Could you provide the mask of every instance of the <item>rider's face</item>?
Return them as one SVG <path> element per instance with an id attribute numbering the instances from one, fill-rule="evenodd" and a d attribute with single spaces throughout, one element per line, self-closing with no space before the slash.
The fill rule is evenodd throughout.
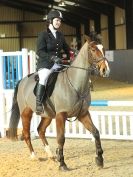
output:
<path id="1" fill-rule="evenodd" d="M 59 18 L 54 18 L 53 21 L 53 25 L 55 29 L 58 29 L 60 27 L 61 23 L 61 19 Z"/>

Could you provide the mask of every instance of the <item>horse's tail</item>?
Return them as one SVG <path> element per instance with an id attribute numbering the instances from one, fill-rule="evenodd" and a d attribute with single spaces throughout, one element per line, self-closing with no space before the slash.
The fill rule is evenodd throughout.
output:
<path id="1" fill-rule="evenodd" d="M 8 132 L 7 137 L 13 140 L 17 140 L 17 129 L 20 118 L 20 113 L 17 100 L 18 87 L 21 80 L 19 81 L 18 82 L 15 89 L 13 99 L 12 107 L 11 111 L 11 115 L 10 119 Z"/>

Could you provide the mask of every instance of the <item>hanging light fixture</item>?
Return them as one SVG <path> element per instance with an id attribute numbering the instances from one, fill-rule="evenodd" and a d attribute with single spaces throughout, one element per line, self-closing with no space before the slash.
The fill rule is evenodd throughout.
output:
<path id="1" fill-rule="evenodd" d="M 76 3 L 75 2 L 64 0 L 66 1 L 64 1 L 66 5 L 75 6 L 76 6 Z"/>
<path id="2" fill-rule="evenodd" d="M 57 6 L 53 6 L 53 9 L 55 9 L 63 11 L 69 11 L 63 7 Z"/>
<path id="3" fill-rule="evenodd" d="M 64 0 L 61 0 L 59 4 L 58 5 L 58 6 L 63 7 L 67 6 L 66 5 Z"/>
<path id="4" fill-rule="evenodd" d="M 54 0 L 54 2 L 60 3 L 62 1 L 60 0 Z"/>
<path id="5" fill-rule="evenodd" d="M 59 3 L 58 6 L 64 6 L 68 5 L 73 6 L 78 6 L 80 5 L 72 1 L 64 0 L 54 0 L 54 2 Z"/>

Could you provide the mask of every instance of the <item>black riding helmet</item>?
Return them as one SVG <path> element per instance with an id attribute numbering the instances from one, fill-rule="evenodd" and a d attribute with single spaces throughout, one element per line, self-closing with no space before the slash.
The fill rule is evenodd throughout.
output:
<path id="1" fill-rule="evenodd" d="M 52 22 L 52 21 L 54 18 L 58 18 L 63 19 L 62 14 L 60 11 L 56 10 L 52 10 L 48 13 L 47 17 L 47 21 Z"/>

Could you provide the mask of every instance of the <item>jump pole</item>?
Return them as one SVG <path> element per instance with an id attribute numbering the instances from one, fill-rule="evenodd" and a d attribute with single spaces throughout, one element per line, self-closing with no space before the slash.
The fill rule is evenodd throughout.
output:
<path id="1" fill-rule="evenodd" d="M 128 107 L 126 106 L 131 107 L 133 107 L 133 101 L 113 101 L 99 100 L 94 100 L 96 101 L 92 101 L 90 105 L 91 106 L 113 106 L 111 107 L 123 106 Z"/>

